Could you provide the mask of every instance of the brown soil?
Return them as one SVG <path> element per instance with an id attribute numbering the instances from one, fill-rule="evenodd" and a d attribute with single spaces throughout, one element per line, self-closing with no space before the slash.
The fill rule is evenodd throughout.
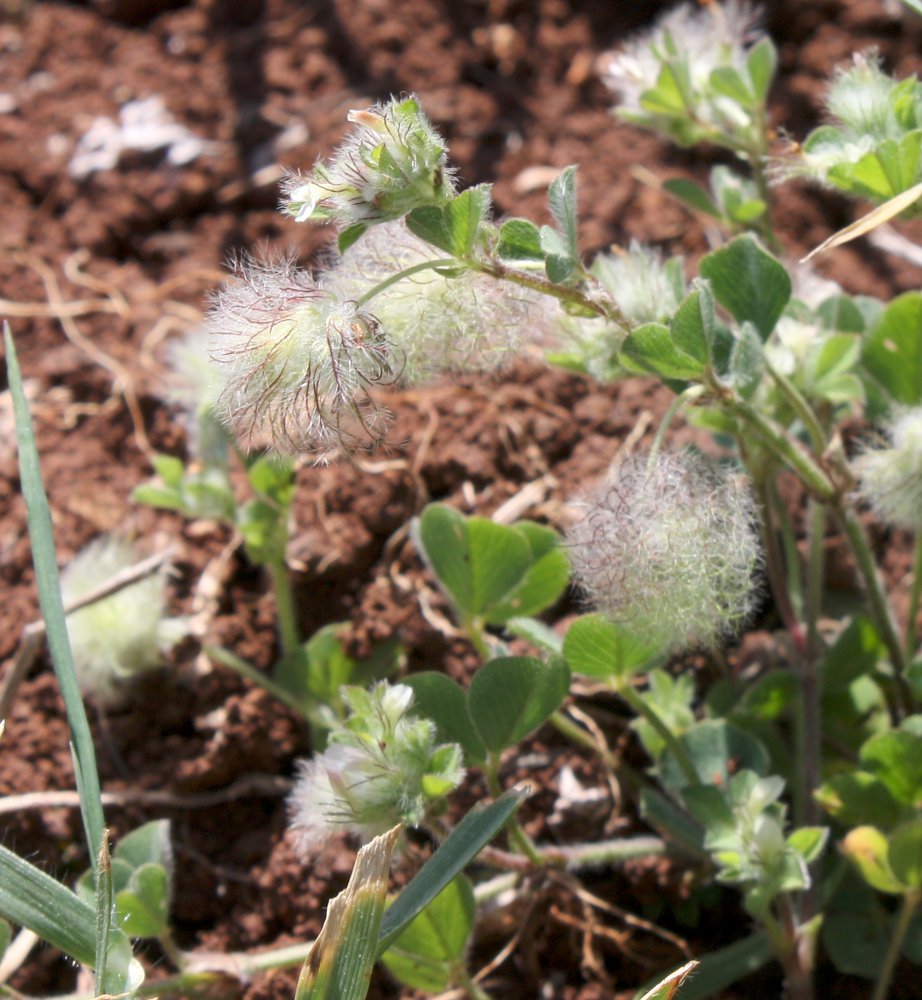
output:
<path id="1" fill-rule="evenodd" d="M 0 311 L 10 316 L 30 394 L 61 564 L 98 533 L 115 529 L 141 537 L 151 552 L 174 543 L 173 610 L 190 610 L 202 572 L 223 554 L 227 531 L 132 504 L 131 490 L 150 476 L 150 449 L 182 455 L 183 434 L 164 399 L 162 340 L 193 325 L 229 254 L 242 248 L 293 248 L 306 261 L 330 236 L 277 215 L 277 164 L 306 169 L 342 135 L 346 111 L 399 92 L 413 91 L 446 137 L 464 183 L 494 181 L 497 209 L 544 221 L 544 186 L 531 186 L 526 168 L 579 163 L 584 251 L 636 238 L 695 259 L 708 245 L 699 223 L 633 171 L 640 164 L 661 176 L 704 176 L 708 163 L 613 121 L 594 67 L 597 56 L 651 17 L 661 4 L 509 0 L 301 3 L 290 0 L 94 0 L 79 4 L 13 2 L 0 4 L 0 202 Z M 561 526 L 564 500 L 598 476 L 629 436 L 636 445 L 668 403 L 668 393 L 640 382 L 604 388 L 525 360 L 499 381 L 473 378 L 398 396 L 392 448 L 354 463 L 301 468 L 291 556 L 305 634 L 329 622 L 346 621 L 355 652 L 396 634 L 408 651 L 409 668 L 463 672 L 473 661 L 469 648 L 439 624 L 446 609 L 405 535 L 406 522 L 429 500 L 447 499 L 468 511 L 490 514 L 527 484 L 538 484 L 526 515 Z M 180 946 L 211 951 L 254 949 L 309 939 L 319 930 L 326 901 L 346 883 L 354 852 L 342 842 L 311 867 L 297 858 L 286 838 L 283 782 L 309 748 L 303 722 L 251 684 L 204 663 L 190 640 L 128 705 L 96 723 L 103 786 L 134 801 L 107 811 L 115 838 L 152 817 L 170 817 L 178 861 L 173 917 Z M 586 885 L 616 910 L 592 910 L 560 879 L 535 886 L 527 911 L 495 920 L 476 943 L 472 966 L 486 964 L 520 928 L 520 944 L 484 983 L 496 998 L 612 998 L 682 959 L 681 937 L 694 954 L 728 943 L 747 929 L 737 908 L 710 913 L 694 928 L 671 915 L 688 887 L 674 866 L 660 862 L 595 874 Z M 774 119 L 799 137 L 817 119 L 823 79 L 853 51 L 875 45 L 901 75 L 920 69 L 920 27 L 876 0 L 779 1 L 770 4 L 766 24 L 780 46 L 782 78 L 773 95 Z M 0 795 L 74 787 L 62 706 L 49 667 L 42 662 L 19 690 L 2 743 Z M 540 841 L 585 840 L 644 829 L 629 805 L 614 802 L 577 816 L 552 817 L 561 767 L 571 766 L 584 783 L 609 787 L 590 758 L 542 731 L 509 781 L 526 777 L 538 790 L 521 812 L 527 831 Z M 37 606 L 7 395 L 0 406 L 0 659 L 5 673 Z M 116 165 L 76 179 L 67 169 L 78 142 L 97 116 L 116 118 L 125 102 L 157 95 L 176 121 L 207 143 L 197 159 L 174 165 L 161 151 L 125 153 Z M 275 659 L 274 611 L 265 581 L 236 552 L 230 559 L 207 635 L 264 669 Z M 1 816 L 0 841 L 65 880 L 85 866 L 78 810 L 56 807 Z M 791 255 L 799 256 L 849 219 L 852 209 L 835 197 L 791 186 L 781 198 L 779 226 Z M 821 269 L 853 292 L 888 296 L 918 283 L 912 267 L 856 244 L 823 260 Z M 73 971 L 48 948 L 36 951 L 11 982 L 28 993 L 73 988 Z M 248 1000 L 292 997 L 296 970 L 267 974 L 241 989 Z M 748 997 L 777 996 L 780 978 L 771 972 L 739 988 Z M 194 796 L 254 782 L 218 806 L 204 806 Z M 901 551 L 886 563 L 894 587 L 903 584 L 908 563 Z M 603 705 L 597 717 L 613 743 L 624 727 Z M 409 996 L 376 973 L 374 997 Z M 146 792 L 172 793 L 175 803 L 151 805 Z M 419 847 L 398 875 L 420 862 Z"/>

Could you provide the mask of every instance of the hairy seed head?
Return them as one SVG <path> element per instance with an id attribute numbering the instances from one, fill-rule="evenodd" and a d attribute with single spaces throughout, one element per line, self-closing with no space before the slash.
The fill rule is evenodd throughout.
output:
<path id="1" fill-rule="evenodd" d="M 280 453 L 308 452 L 320 457 L 337 448 L 351 450 L 376 444 L 386 431 L 387 414 L 370 395 L 374 387 L 393 385 L 401 369 L 378 321 L 348 301 L 343 301 L 320 289 L 308 273 L 297 268 L 292 260 L 266 264 L 245 261 L 237 264 L 237 278 L 218 294 L 209 317 L 211 356 L 223 372 L 224 386 L 217 406 L 223 419 L 245 443 L 257 443 L 267 438 Z"/>
<path id="2" fill-rule="evenodd" d="M 740 628 L 752 611 L 755 597 L 754 578 L 761 561 L 755 506 L 750 490 L 740 476 L 728 474 L 702 456 L 690 453 L 660 454 L 651 465 L 645 456 L 630 456 L 619 463 L 596 493 L 584 502 L 585 518 L 568 534 L 575 576 L 592 605 L 628 630 L 657 642 L 666 650 L 710 644 Z"/>

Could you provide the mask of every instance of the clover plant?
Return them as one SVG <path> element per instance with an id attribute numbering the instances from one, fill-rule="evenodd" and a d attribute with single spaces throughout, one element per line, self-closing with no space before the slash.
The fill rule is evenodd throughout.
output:
<path id="1" fill-rule="evenodd" d="M 778 57 L 749 4 L 732 1 L 676 7 L 606 60 L 602 72 L 621 118 L 687 147 L 709 143 L 727 155 L 704 186 L 669 180 L 666 190 L 722 227 L 726 237 L 694 267 L 639 243 L 586 260 L 579 245 L 577 168 L 564 168 L 548 189 L 548 223 L 496 217 L 490 184 L 462 187 L 446 146 L 415 96 L 396 98 L 348 114 L 352 129 L 338 151 L 284 185 L 282 210 L 289 218 L 332 226 L 338 251 L 314 274 L 289 259 L 240 261 L 206 318 L 209 403 L 197 409 L 190 461 L 158 459 L 161 484 L 138 494 L 149 501 L 233 523 L 253 560 L 268 567 L 279 601 L 281 657 L 268 686 L 314 722 L 314 757 L 302 763 L 289 806 L 295 842 L 307 856 L 340 831 L 365 841 L 349 889 L 331 905 L 328 923 L 305 964 L 297 996 L 361 998 L 377 957 L 401 983 L 435 993 L 456 986 L 478 1000 L 491 994 L 469 971 L 465 954 L 481 901 L 500 890 L 460 872 L 505 822 L 510 863 L 498 882 L 513 893 L 563 868 L 578 893 L 581 870 L 654 853 L 681 857 L 700 895 L 736 891 L 751 923 L 741 938 L 704 957 L 684 996 L 708 997 L 771 959 L 779 963 L 792 1000 L 812 999 L 818 947 L 842 970 L 872 979 L 874 1000 L 887 996 L 899 958 L 922 963 L 922 774 L 919 751 L 922 665 L 916 627 L 922 590 L 921 523 L 922 292 L 909 292 L 889 302 L 850 294 L 782 258 L 783 235 L 773 229 L 774 184 L 799 175 L 881 203 L 910 193 L 920 178 L 919 83 L 891 79 L 871 52 L 836 73 L 826 102 L 830 118 L 794 152 L 774 157 L 767 108 Z M 350 660 L 333 630 L 302 641 L 284 561 L 296 461 L 344 461 L 389 439 L 388 389 L 460 372 L 496 372 L 525 348 L 537 346 L 554 362 L 602 381 L 652 376 L 674 395 L 648 450 L 622 456 L 600 483 L 583 483 L 570 527 L 465 516 L 441 497 L 417 513 L 410 535 L 478 662 L 465 684 L 448 677 L 437 662 L 392 684 Z M 653 834 L 582 844 L 541 844 L 512 816 L 524 793 L 504 787 L 504 762 L 546 724 L 617 771 Z M 168 858 L 135 857 L 140 831 L 123 839 L 89 901 L 66 897 L 76 920 L 94 912 L 164 937 Z M 647 759 L 642 769 L 628 769 L 568 707 L 574 680 L 589 681 L 621 706 Z M 915 541 L 914 578 L 907 609 L 898 617 L 882 584 L 866 510 Z M 385 874 L 407 826 L 422 826 L 440 846 L 416 881 L 388 906 Z M 779 636 L 780 662 L 734 670 L 723 651 L 756 616 Z M 825 591 L 825 544 L 831 530 L 845 541 L 861 585 L 846 608 Z M 466 771 L 481 773 L 493 803 L 450 824 L 447 802 Z M 667 431 L 679 412 L 701 429 L 702 450 L 670 451 Z M 253 497 L 240 504 L 230 486 L 227 456 L 240 453 Z M 74 941 L 47 927 L 45 936 L 89 964 L 92 934 Z M 877 428 L 861 446 L 845 445 L 844 425 L 862 416 Z M 684 967 L 645 991 L 647 998 L 672 996 L 689 970 Z M 560 620 L 568 582 L 584 613 Z M 781 475 L 796 483 L 796 510 L 782 500 Z M 175 953 L 180 991 L 192 982 L 185 957 Z M 698 920 L 695 905 L 675 919 Z"/>

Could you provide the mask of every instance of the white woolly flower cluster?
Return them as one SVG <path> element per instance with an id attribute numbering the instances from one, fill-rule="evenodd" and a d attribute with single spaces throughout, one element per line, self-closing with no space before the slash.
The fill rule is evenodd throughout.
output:
<path id="1" fill-rule="evenodd" d="M 712 75 L 716 69 L 731 68 L 745 75 L 747 52 L 761 35 L 753 29 L 759 12 L 745 0 L 729 0 L 725 3 L 683 4 L 667 11 L 650 30 L 640 34 L 605 59 L 601 69 L 603 80 L 619 101 L 617 110 L 629 120 L 652 127 L 672 125 L 681 129 L 680 117 L 685 117 L 691 130 L 705 124 L 721 132 L 733 132 L 749 125 L 748 117 L 737 101 L 714 89 Z M 666 103 L 647 99 L 663 82 L 664 73 L 671 82 L 666 92 L 682 99 Z M 697 133 L 684 134 L 680 132 L 672 137 L 681 142 L 697 141 Z"/>
<path id="2" fill-rule="evenodd" d="M 188 631 L 186 619 L 166 617 L 163 574 L 155 573 L 68 615 L 67 628 L 78 681 L 83 692 L 93 697 L 101 704 L 117 704 L 127 693 L 131 679 L 161 666 L 163 653 L 177 643 Z M 61 574 L 62 597 L 66 607 L 90 594 L 117 574 L 137 563 L 139 557 L 130 543 L 114 536 L 102 536 L 82 548 Z"/>
<path id="3" fill-rule="evenodd" d="M 630 456 L 618 464 L 595 495 L 584 501 L 585 517 L 568 534 L 574 576 L 593 605 L 626 629 L 669 650 L 708 645 L 739 629 L 752 612 L 756 595 L 755 578 L 761 562 L 755 503 L 745 480 L 692 452 L 659 455 L 651 464 L 645 456 Z"/>
<path id="4" fill-rule="evenodd" d="M 318 849 L 337 832 L 350 832 L 367 841 L 400 823 L 413 826 L 421 822 L 433 804 L 459 784 L 463 777 L 461 748 L 456 744 L 437 744 L 435 723 L 412 715 L 413 691 L 409 686 L 380 683 L 369 691 L 354 687 L 342 689 L 351 716 L 332 730 L 326 751 L 299 764 L 297 780 L 288 800 L 290 825 L 299 850 L 308 854 Z"/>
<path id="5" fill-rule="evenodd" d="M 825 100 L 831 122 L 814 130 L 798 149 L 797 155 L 787 158 L 775 167 L 778 177 L 807 176 L 851 191 L 850 168 L 887 141 L 901 142 L 922 125 L 922 84 L 913 77 L 900 81 L 883 72 L 876 51 L 856 53 L 850 66 L 837 70 Z M 881 199 L 898 180 L 894 177 L 875 181 L 873 188 L 859 187 L 852 192 Z M 899 188 L 909 187 L 919 172 L 910 164 L 901 167 L 910 179 L 900 178 Z M 882 170 L 878 163 L 873 169 Z"/>
<path id="6" fill-rule="evenodd" d="M 376 293 L 368 306 L 402 360 L 404 381 L 412 383 L 442 372 L 495 371 L 518 353 L 526 341 L 536 340 L 546 324 L 547 307 L 544 296 L 468 269 L 448 273 L 443 269 L 423 268 Z M 444 258 L 444 254 L 411 233 L 401 221 L 392 221 L 369 231 L 358 243 L 347 249 L 335 266 L 321 277 L 321 287 L 340 300 L 356 300 L 372 288 L 401 271 Z"/>
<path id="7" fill-rule="evenodd" d="M 372 388 L 394 384 L 402 370 L 377 320 L 348 301 L 340 300 L 319 288 L 309 273 L 298 268 L 291 259 L 276 263 L 239 262 L 236 281 L 228 284 L 216 296 L 208 319 L 212 359 L 223 369 L 224 387 L 216 408 L 224 421 L 244 443 L 260 443 L 266 438 L 278 452 L 310 451 L 321 455 L 337 447 L 354 448 L 376 443 L 382 437 L 388 416 L 370 394 Z"/>
<path id="8" fill-rule="evenodd" d="M 922 406 L 902 411 L 887 430 L 892 447 L 872 449 L 859 456 L 855 464 L 860 481 L 860 493 L 885 523 L 916 533 L 922 532 Z"/>

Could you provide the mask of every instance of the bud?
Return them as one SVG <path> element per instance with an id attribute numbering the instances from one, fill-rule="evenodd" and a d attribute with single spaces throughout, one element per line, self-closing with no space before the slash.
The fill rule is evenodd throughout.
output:
<path id="1" fill-rule="evenodd" d="M 307 272 L 299 270 L 291 259 L 273 265 L 246 261 L 237 265 L 238 281 L 227 285 L 217 296 L 209 316 L 211 355 L 223 373 L 224 387 L 218 402 L 218 411 L 225 423 L 246 443 L 258 443 L 266 437 L 279 453 L 311 452 L 322 458 L 337 446 L 349 450 L 375 444 L 383 437 L 388 417 L 369 394 L 372 388 L 394 384 L 402 366 L 393 366 L 391 349 L 377 321 L 350 302 L 342 302 L 319 288 Z"/>
<path id="2" fill-rule="evenodd" d="M 455 193 L 443 141 L 421 110 L 416 100 L 411 97 L 403 100 L 393 99 L 366 110 L 352 110 L 347 118 L 355 127 L 327 164 L 318 161 L 310 176 L 292 175 L 285 181 L 283 210 L 299 221 L 333 222 L 341 227 L 366 226 L 401 217 L 417 206 L 445 202 Z"/>
<path id="3" fill-rule="evenodd" d="M 860 481 L 860 495 L 866 500 L 885 523 L 919 534 L 922 530 L 922 407 L 916 407 L 902 412 L 887 430 L 892 446 L 869 450 L 856 459 L 855 465 Z"/>
<path id="4" fill-rule="evenodd" d="M 68 615 L 67 627 L 77 678 L 83 692 L 94 697 L 101 704 L 117 704 L 127 692 L 131 680 L 162 665 L 162 655 L 188 632 L 186 619 L 165 617 L 164 575 L 155 573 Z M 83 548 L 61 573 L 61 590 L 65 606 L 73 604 L 137 562 L 140 558 L 128 542 L 113 536 L 101 536 Z"/>
<path id="5" fill-rule="evenodd" d="M 593 605 L 629 630 L 659 644 L 665 650 L 708 645 L 739 629 L 753 610 L 755 594 L 754 577 L 761 563 L 755 503 L 741 475 L 732 475 L 700 455 L 689 453 L 661 454 L 650 464 L 644 456 L 628 456 L 616 466 L 596 494 L 584 502 L 585 518 L 568 534 L 574 575 Z"/>
<path id="6" fill-rule="evenodd" d="M 486 371 L 497 369 L 521 351 L 523 344 L 544 329 L 548 307 L 542 295 L 470 270 L 455 271 L 451 276 L 429 268 L 397 281 L 375 295 L 367 304 L 402 360 L 404 380 L 412 383 L 441 372 Z M 411 233 L 399 220 L 375 228 L 346 250 L 337 264 L 321 277 L 321 286 L 336 298 L 356 300 L 384 280 L 414 265 L 445 258 L 443 254 Z"/>
<path id="7" fill-rule="evenodd" d="M 457 744 L 437 744 L 435 723 L 409 714 L 414 696 L 411 687 L 383 682 L 368 691 L 353 686 L 342 689 L 350 714 L 345 722 L 338 723 L 330 734 L 327 751 L 299 764 L 298 777 L 288 802 L 290 824 L 300 850 L 308 854 L 317 849 L 336 832 L 348 831 L 367 841 L 398 824 L 418 825 L 442 797 L 458 785 L 463 777 L 461 750 Z"/>

